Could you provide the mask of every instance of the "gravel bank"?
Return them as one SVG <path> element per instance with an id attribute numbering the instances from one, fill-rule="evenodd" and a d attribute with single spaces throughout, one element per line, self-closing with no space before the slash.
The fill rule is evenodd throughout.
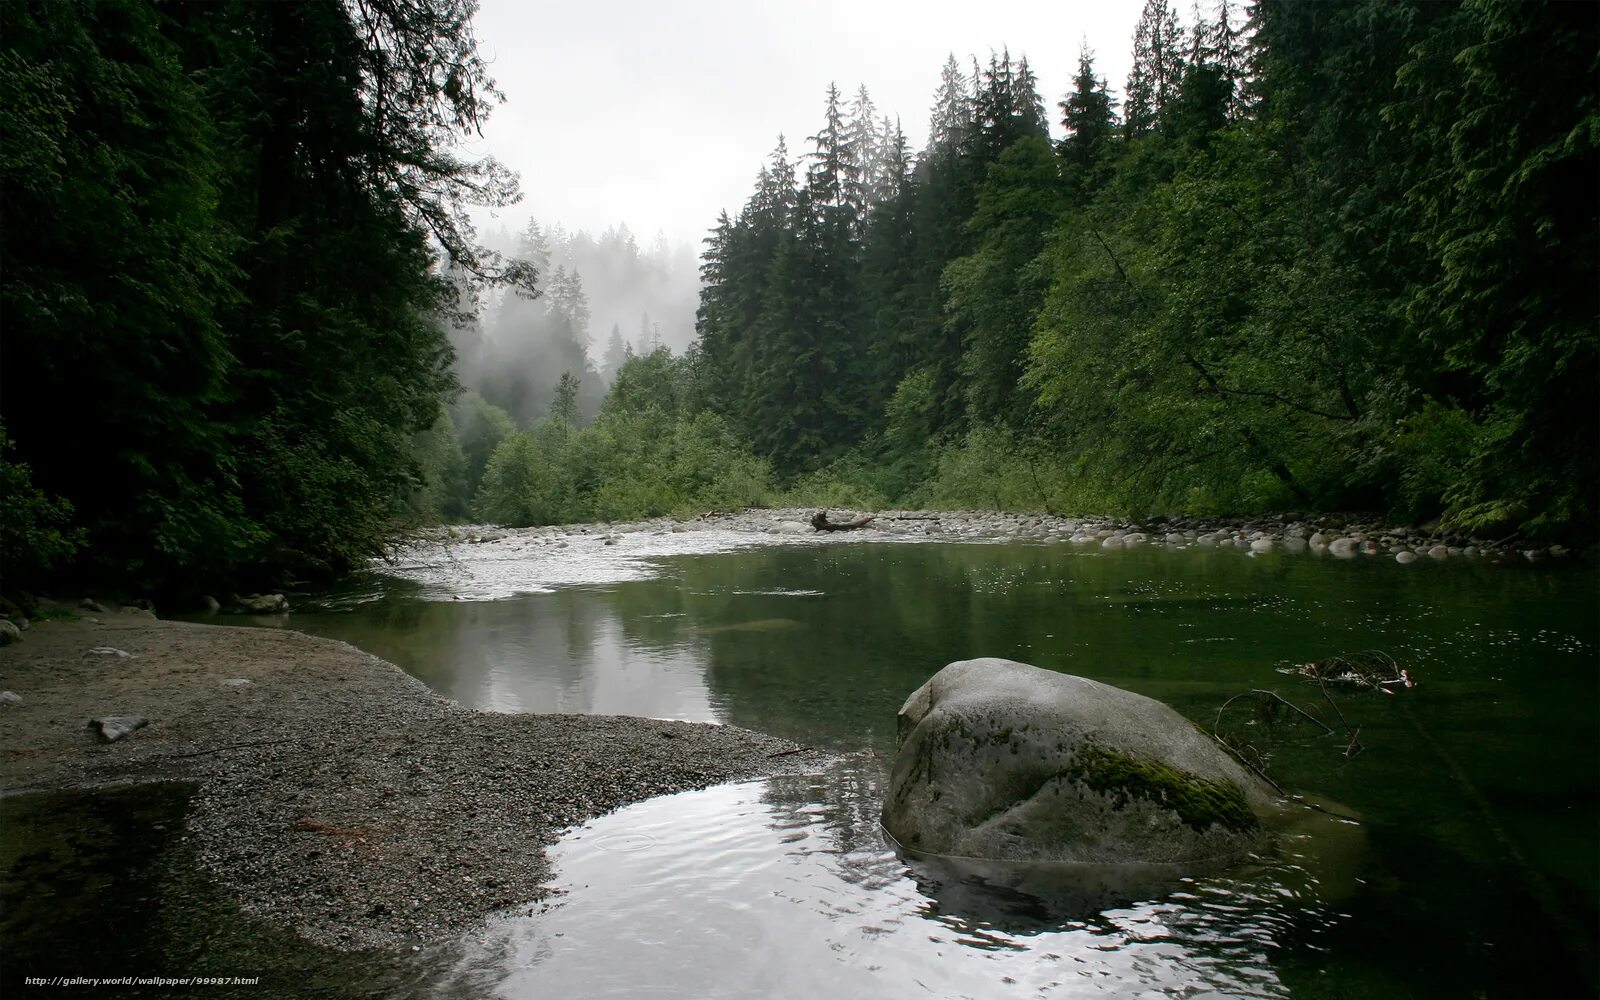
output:
<path id="1" fill-rule="evenodd" d="M 863 529 L 822 533 L 809 524 L 815 509 L 761 509 L 711 513 L 684 520 L 660 518 L 632 522 L 551 526 L 518 529 L 493 526 L 464 526 L 429 529 L 395 549 L 392 570 L 406 576 L 409 565 L 439 561 L 440 554 L 460 546 L 486 546 L 520 562 L 532 556 L 559 556 L 569 561 L 584 551 L 612 559 L 716 551 L 754 545 L 862 541 L 1024 541 L 1086 545 L 1113 548 L 1152 544 L 1174 549 L 1201 547 L 1232 548 L 1259 553 L 1277 550 L 1339 558 L 1365 555 L 1395 558 L 1406 552 L 1436 560 L 1454 557 L 1535 560 L 1566 557 L 1571 552 L 1562 545 L 1527 547 L 1515 538 L 1490 539 L 1444 533 L 1434 528 L 1395 525 L 1367 516 L 1330 514 L 1265 516 L 1250 519 L 1154 518 L 1136 521 L 1113 518 L 1001 512 L 891 510 L 872 512 L 873 521 Z M 592 582 L 579 571 L 553 577 L 550 583 Z M 844 522 L 863 512 L 830 507 L 830 520 Z M 613 555 L 603 547 L 624 546 Z"/>
<path id="2" fill-rule="evenodd" d="M 185 832 L 208 874 L 236 897 L 246 911 L 286 923 L 314 943 L 340 948 L 392 947 L 444 938 L 468 930 L 491 911 L 538 901 L 550 873 L 543 849 L 571 825 L 650 796 L 772 773 L 816 770 L 824 755 L 775 738 L 730 727 L 617 717 L 489 714 L 469 711 L 436 695 L 397 668 L 346 644 L 286 631 L 165 622 L 136 614 L 110 613 L 76 621 L 35 622 L 23 642 L 0 649 L 0 687 L 22 697 L 0 706 L 0 794 L 168 779 L 193 781 L 197 789 Z M 117 743 L 101 744 L 86 724 L 104 715 L 145 716 L 150 724 Z"/>

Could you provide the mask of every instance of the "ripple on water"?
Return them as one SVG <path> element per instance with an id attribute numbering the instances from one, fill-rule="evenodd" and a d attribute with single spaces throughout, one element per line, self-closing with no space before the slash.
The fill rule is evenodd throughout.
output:
<path id="1" fill-rule="evenodd" d="M 1336 918 L 1309 892 L 1312 881 L 1287 858 L 1227 877 L 1170 884 L 1148 898 L 1094 906 L 1028 891 L 1036 886 L 987 882 L 904 861 L 886 842 L 877 825 L 878 775 L 873 764 L 853 761 L 825 775 L 777 778 L 718 787 L 642 802 L 578 829 L 552 851 L 561 900 L 545 913 L 504 917 L 465 946 L 435 992 L 441 996 L 491 995 L 508 998 L 669 996 L 810 998 L 817 997 L 1195 996 L 1286 997 L 1271 960 L 1289 939 L 1300 939 Z"/>

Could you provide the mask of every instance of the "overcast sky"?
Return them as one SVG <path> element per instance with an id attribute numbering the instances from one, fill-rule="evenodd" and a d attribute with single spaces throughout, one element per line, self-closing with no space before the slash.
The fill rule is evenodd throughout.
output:
<path id="1" fill-rule="evenodd" d="M 480 48 L 506 98 L 468 153 L 491 154 L 520 173 L 526 200 L 487 224 L 519 229 L 529 216 L 597 233 L 624 220 L 644 243 L 663 229 L 672 241 L 698 244 L 724 207 L 734 213 L 753 189 L 754 177 L 781 131 L 795 153 L 810 149 L 804 138 L 819 131 L 829 81 L 849 95 L 865 83 L 880 113 L 898 114 L 916 149 L 924 143 L 929 107 L 946 54 L 986 56 L 1003 46 L 1030 59 L 1053 119 L 1075 71 L 1080 40 L 1088 39 L 1098 70 L 1121 95 L 1141 0 L 1035 0 L 812 0 L 780 3 L 757 0 L 691 0 L 679 4 L 637 0 L 580 0 L 576 3 L 534 4 L 521 0 L 483 0 L 476 24 Z"/>

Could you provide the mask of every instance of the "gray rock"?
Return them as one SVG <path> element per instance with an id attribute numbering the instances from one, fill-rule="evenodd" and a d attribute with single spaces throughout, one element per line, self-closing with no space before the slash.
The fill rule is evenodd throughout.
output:
<path id="1" fill-rule="evenodd" d="M 1274 791 L 1236 762 L 1183 716 L 1157 701 L 1098 682 L 1003 659 L 988 658 L 951 663 L 910 696 L 899 714 L 901 748 L 888 786 L 882 824 L 903 846 L 924 853 L 996 860 L 1060 861 L 1103 864 L 1185 864 L 1242 857 L 1263 841 L 1258 813 L 1274 808 Z"/>
<path id="2" fill-rule="evenodd" d="M 268 594 L 264 595 L 256 595 L 242 599 L 241 605 L 246 612 L 256 614 L 286 613 L 288 609 L 287 600 L 283 594 Z"/>
<path id="3" fill-rule="evenodd" d="M 1359 541 L 1352 537 L 1338 537 L 1328 543 L 1328 550 L 1331 555 L 1341 558 L 1352 558 L 1358 553 Z"/>
<path id="4" fill-rule="evenodd" d="M 221 605 L 214 597 L 207 595 L 201 596 L 201 604 L 204 610 L 208 612 L 216 612 L 220 610 Z"/>
<path id="5" fill-rule="evenodd" d="M 148 609 L 133 605 L 126 605 L 121 608 L 121 612 L 126 615 L 137 616 L 152 619 L 157 617 L 153 610 Z"/>
<path id="6" fill-rule="evenodd" d="M 247 678 L 230 678 L 222 681 L 222 685 L 233 687 L 240 687 L 248 685 L 253 682 Z"/>
<path id="7" fill-rule="evenodd" d="M 0 647 L 22 641 L 21 629 L 13 622 L 7 619 L 0 619 Z"/>
<path id="8" fill-rule="evenodd" d="M 772 529 L 772 533 L 779 534 L 812 534 L 816 530 L 810 525 L 799 521 L 785 520 L 777 523 Z"/>
<path id="9" fill-rule="evenodd" d="M 1428 550 L 1427 554 L 1434 559 L 1446 559 L 1449 555 L 1448 547 L 1442 544 L 1433 546 Z"/>
<path id="10" fill-rule="evenodd" d="M 103 605 L 91 598 L 85 597 L 79 603 L 79 607 L 84 610 L 96 613 L 106 613 L 107 609 Z"/>
<path id="11" fill-rule="evenodd" d="M 1262 537 L 1254 539 L 1250 543 L 1250 550 L 1254 553 L 1265 553 L 1270 552 L 1275 548 L 1275 543 L 1273 539 L 1266 537 Z"/>
<path id="12" fill-rule="evenodd" d="M 101 742 L 112 743 L 125 738 L 148 724 L 148 720 L 141 716 L 108 716 L 90 720 L 87 728 L 95 730 Z"/>
<path id="13" fill-rule="evenodd" d="M 132 654 L 117 648 L 106 646 L 91 648 L 85 652 L 83 659 L 98 658 L 110 658 L 121 659 L 132 658 Z"/>
<path id="14" fill-rule="evenodd" d="M 1414 552 L 1407 550 L 1403 550 L 1396 553 L 1395 558 L 1398 563 L 1403 564 L 1409 564 L 1417 561 L 1418 557 Z"/>
<path id="15" fill-rule="evenodd" d="M 6 705 L 18 703 L 22 702 L 22 697 L 14 691 L 5 690 L 7 691 L 0 691 L 0 705 Z"/>

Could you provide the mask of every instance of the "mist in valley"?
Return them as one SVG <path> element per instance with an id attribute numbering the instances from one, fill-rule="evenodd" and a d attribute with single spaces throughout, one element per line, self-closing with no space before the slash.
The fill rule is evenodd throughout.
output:
<path id="1" fill-rule="evenodd" d="M 514 289 L 490 289 L 462 303 L 471 320 L 450 329 L 457 376 L 465 390 L 507 413 L 516 426 L 527 430 L 551 415 L 564 375 L 576 378 L 576 416 L 579 423 L 591 421 L 616 373 L 626 358 L 662 350 L 681 355 L 695 337 L 695 316 L 701 284 L 695 250 L 685 243 L 673 243 L 663 231 L 643 242 L 623 222 L 596 235 L 533 219 L 515 233 L 501 224 L 482 233 L 485 248 L 532 264 L 538 272 L 535 297 Z"/>

